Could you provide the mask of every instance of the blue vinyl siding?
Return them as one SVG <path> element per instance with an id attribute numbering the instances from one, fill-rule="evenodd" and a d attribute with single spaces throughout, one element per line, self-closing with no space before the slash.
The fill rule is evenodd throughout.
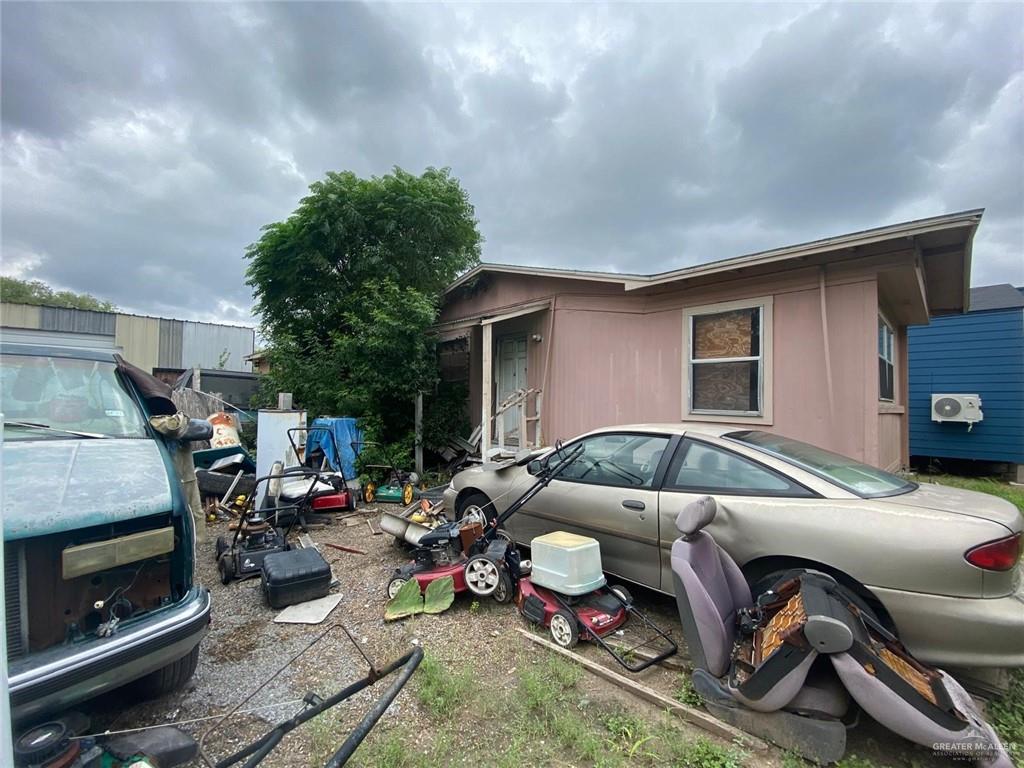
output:
<path id="1" fill-rule="evenodd" d="M 1024 309 L 1014 308 L 977 312 L 934 319 L 929 325 L 909 327 L 909 434 L 911 455 L 984 460 L 1024 464 Z M 931 421 L 931 393 L 980 394 L 984 418 L 969 433 L 964 423 L 939 423 Z"/>

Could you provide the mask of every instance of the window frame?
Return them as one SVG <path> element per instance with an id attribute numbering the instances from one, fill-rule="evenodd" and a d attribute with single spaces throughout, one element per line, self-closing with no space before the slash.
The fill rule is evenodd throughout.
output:
<path id="1" fill-rule="evenodd" d="M 771 425 L 773 407 L 772 367 L 773 349 L 772 335 L 773 323 L 773 296 L 764 296 L 754 298 L 683 308 L 682 385 L 682 404 L 683 420 L 691 421 L 726 422 Z M 758 411 L 736 411 L 717 409 L 693 409 L 693 389 L 694 385 L 693 366 L 710 363 L 751 362 L 758 361 Z M 699 361 L 693 359 L 693 334 L 695 317 L 751 308 L 759 310 L 760 355 L 725 358 L 711 358 Z"/>
<path id="2" fill-rule="evenodd" d="M 564 445 L 563 449 L 567 454 L 577 445 L 591 439 L 612 436 L 622 436 L 628 438 L 644 437 L 665 439 L 666 443 L 662 456 L 654 472 L 650 486 L 620 485 L 611 485 L 570 478 L 560 475 L 552 479 L 555 481 L 596 487 L 657 492 L 661 489 L 669 464 L 676 452 L 677 447 L 683 437 L 679 435 L 660 432 L 608 431 L 583 435 L 569 443 Z M 558 452 L 552 452 L 543 459 L 545 467 L 552 460 L 558 461 Z"/>
<path id="3" fill-rule="evenodd" d="M 878 401 L 886 403 L 896 403 L 897 383 L 897 369 L 896 365 L 897 351 L 897 335 L 895 329 L 882 312 L 878 312 L 877 342 L 882 342 L 883 327 L 888 334 L 888 350 L 889 358 L 884 357 L 883 351 L 876 350 L 880 374 L 883 361 L 891 367 L 891 384 L 892 392 L 887 396 L 883 395 L 880 375 L 879 378 Z"/>
<path id="4" fill-rule="evenodd" d="M 694 494 L 698 493 L 719 496 L 737 496 L 771 498 L 817 499 L 824 498 L 820 493 L 758 460 L 712 442 L 688 436 L 682 438 L 665 470 L 662 487 L 662 491 Z M 680 486 L 673 483 L 672 470 L 678 471 L 677 463 L 684 461 L 691 445 L 695 444 L 721 452 L 753 465 L 762 470 L 786 482 L 789 488 L 783 491 L 748 489 L 731 489 L 712 486 Z"/>

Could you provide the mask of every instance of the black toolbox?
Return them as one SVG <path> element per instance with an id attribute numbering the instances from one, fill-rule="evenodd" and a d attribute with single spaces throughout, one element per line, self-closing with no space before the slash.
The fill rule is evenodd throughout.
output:
<path id="1" fill-rule="evenodd" d="M 269 554 L 263 559 L 262 576 L 262 587 L 268 603 L 272 608 L 281 608 L 291 605 L 326 596 L 332 580 L 331 567 L 315 548 L 310 547 Z"/>

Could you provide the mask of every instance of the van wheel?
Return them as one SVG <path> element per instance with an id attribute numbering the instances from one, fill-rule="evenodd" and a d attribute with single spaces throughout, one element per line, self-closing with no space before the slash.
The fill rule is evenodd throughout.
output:
<path id="1" fill-rule="evenodd" d="M 197 645 L 190 653 L 166 666 L 136 681 L 133 685 L 137 694 L 145 698 L 155 698 L 180 689 L 190 680 L 196 670 L 201 646 Z"/>

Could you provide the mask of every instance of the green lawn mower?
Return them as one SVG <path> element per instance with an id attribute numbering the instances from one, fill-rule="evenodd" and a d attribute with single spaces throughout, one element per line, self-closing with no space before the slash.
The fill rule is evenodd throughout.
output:
<path id="1" fill-rule="evenodd" d="M 413 503 L 419 496 L 418 486 L 420 479 L 415 472 L 399 469 L 391 458 L 383 444 L 375 442 L 353 441 L 352 446 L 358 456 L 366 446 L 373 446 L 379 449 L 379 454 L 384 457 L 385 464 L 363 464 L 362 469 L 370 474 L 372 478 L 362 485 L 362 497 L 365 504 L 384 503 L 400 504 L 407 506 Z"/>

